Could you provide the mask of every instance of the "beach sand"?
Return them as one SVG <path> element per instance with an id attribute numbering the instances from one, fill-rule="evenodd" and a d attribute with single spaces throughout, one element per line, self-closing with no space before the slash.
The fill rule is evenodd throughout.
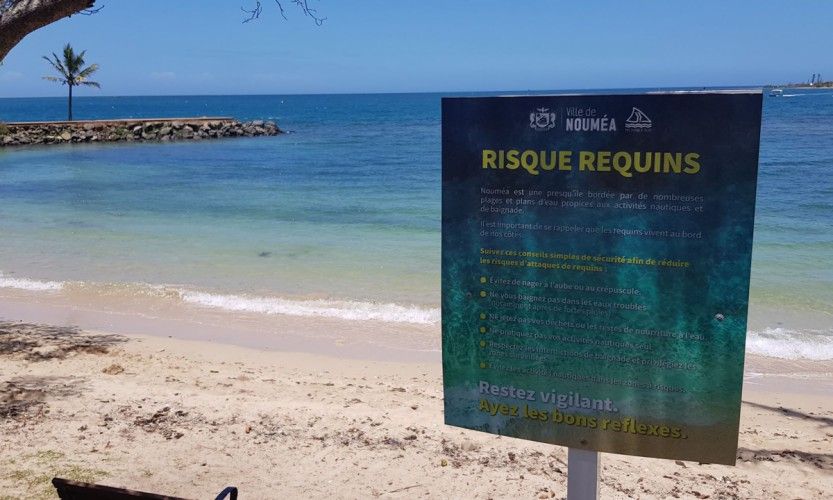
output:
<path id="1" fill-rule="evenodd" d="M 382 497 L 491 498 L 564 498 L 566 493 L 566 448 L 499 437 L 443 425 L 441 367 L 438 362 L 381 361 L 370 355 L 365 359 L 252 348 L 207 341 L 109 333 L 8 319 L 0 323 L 0 498 L 55 498 L 49 480 L 55 476 L 191 498 L 211 498 L 227 485 L 239 486 L 242 498 L 357 498 Z M 833 396 L 831 363 L 748 359 L 737 466 L 731 467 L 603 454 L 602 459 L 601 498 L 830 498 L 833 494 Z M 430 343 L 439 346 L 438 331 Z"/>

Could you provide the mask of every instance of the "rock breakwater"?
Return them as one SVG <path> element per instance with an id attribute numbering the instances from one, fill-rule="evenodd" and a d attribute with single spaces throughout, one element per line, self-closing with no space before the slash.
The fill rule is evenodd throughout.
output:
<path id="1" fill-rule="evenodd" d="M 231 118 L 200 118 L 80 121 L 66 122 L 27 122 L 0 124 L 0 147 L 47 144 L 123 142 L 199 140 L 233 137 L 273 136 L 283 133 L 273 121 L 259 121 L 241 122 Z"/>

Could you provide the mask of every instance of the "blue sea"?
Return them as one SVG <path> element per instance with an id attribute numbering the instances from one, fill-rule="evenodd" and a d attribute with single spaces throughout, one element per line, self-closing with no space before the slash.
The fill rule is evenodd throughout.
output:
<path id="1" fill-rule="evenodd" d="M 52 146 L 0 150 L 0 289 L 50 294 L 81 290 L 86 294 L 153 295 L 202 307 L 269 315 L 287 315 L 439 325 L 440 183 L 440 94 L 343 95 L 119 97 L 76 97 L 76 119 L 211 116 L 274 120 L 289 134 L 267 138 L 241 138 L 199 142 Z M 784 358 L 833 359 L 833 90 L 786 90 L 784 97 L 765 97 L 752 278 L 749 352 Z M 0 122 L 64 119 L 65 100 L 58 98 L 0 99 Z"/>

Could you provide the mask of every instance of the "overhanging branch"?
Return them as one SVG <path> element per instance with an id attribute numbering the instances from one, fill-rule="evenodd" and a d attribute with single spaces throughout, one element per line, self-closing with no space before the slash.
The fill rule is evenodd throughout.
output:
<path id="1" fill-rule="evenodd" d="M 0 0 L 0 61 L 2 61 L 11 49 L 17 45 L 28 34 L 42 27 L 72 15 L 88 11 L 93 13 L 100 9 L 95 9 L 95 0 Z"/>
<path id="2" fill-rule="evenodd" d="M 317 26 L 321 26 L 327 17 L 321 17 L 315 8 L 311 7 L 308 0 L 290 0 L 290 3 L 296 5 L 306 17 L 310 17 Z M 241 7 L 241 9 L 246 15 L 242 23 L 247 23 L 260 18 L 263 10 L 262 2 L 256 1 L 254 6 L 250 8 Z M 282 0 L 274 0 L 279 10 L 280 15 L 284 20 L 288 19 L 287 12 Z"/>

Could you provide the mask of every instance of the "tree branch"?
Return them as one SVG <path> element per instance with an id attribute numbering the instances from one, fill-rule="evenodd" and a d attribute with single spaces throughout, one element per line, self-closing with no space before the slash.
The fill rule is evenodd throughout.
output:
<path id="1" fill-rule="evenodd" d="M 0 61 L 28 34 L 42 27 L 64 18 L 87 10 L 94 9 L 95 0 L 0 0 Z"/>
<path id="2" fill-rule="evenodd" d="M 57 21 L 75 14 L 90 15 L 98 13 L 104 6 L 95 7 L 96 0 L 0 0 L 0 64 L 10 51 L 26 36 L 33 31 Z M 310 6 L 310 0 L 274 0 L 283 19 L 287 19 L 287 13 L 284 6 L 284 2 L 294 5 L 302 12 L 304 16 L 309 17 L 317 26 L 321 26 L 327 18 L 319 15 L 316 9 Z M 252 9 L 240 8 L 246 15 L 244 23 L 259 19 L 263 10 L 262 2 L 258 0 Z"/>
<path id="3" fill-rule="evenodd" d="M 317 26 L 321 26 L 327 17 L 321 17 L 315 8 L 310 7 L 309 0 L 290 0 L 290 2 L 298 7 L 304 15 L 310 18 Z M 252 9 L 247 9 L 241 6 L 241 10 L 248 16 L 243 21 L 244 24 L 260 18 L 263 10 L 263 7 L 260 1 L 256 1 Z M 279 10 L 281 16 L 285 21 L 287 17 L 286 10 L 281 0 L 274 0 Z"/>

